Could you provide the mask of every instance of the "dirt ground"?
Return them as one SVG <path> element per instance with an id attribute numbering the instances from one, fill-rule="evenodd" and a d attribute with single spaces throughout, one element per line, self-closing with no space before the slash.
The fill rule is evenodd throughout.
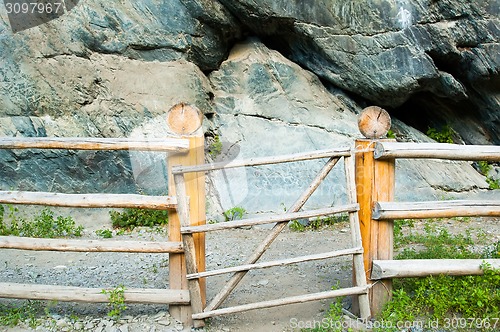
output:
<path id="1" fill-rule="evenodd" d="M 0 254 L 2 269 L 0 282 L 13 282 L 70 285 L 88 287 L 115 287 L 120 284 L 130 287 L 165 288 L 168 282 L 168 258 L 163 255 L 100 253 L 72 253 L 30 252 L 14 250 L 2 250 Z M 351 283 L 351 257 L 338 258 L 251 271 L 225 302 L 223 307 L 274 299 L 283 297 L 330 290 L 332 286 L 349 287 Z M 332 300 L 324 300 L 215 317 L 207 321 L 206 331 L 295 331 L 296 327 L 321 320 L 325 315 Z M 293 232 L 287 227 L 261 259 L 265 261 L 350 248 L 350 231 L 347 221 L 315 231 Z M 207 270 L 236 265 L 244 261 L 269 232 L 269 227 L 256 227 L 249 229 L 240 229 L 207 233 Z M 464 221 L 454 220 L 440 220 L 453 233 L 463 232 L 467 229 L 475 236 L 487 236 L 492 242 L 500 240 L 500 218 L 482 218 Z M 84 238 L 97 238 L 95 230 L 111 227 L 107 211 L 97 210 L 59 209 L 56 213 L 72 216 L 78 224 L 83 224 L 85 228 Z M 66 303 L 59 303 L 57 309 L 59 313 L 96 316 L 105 316 L 107 308 L 102 304 L 97 305 Z M 120 239 L 165 240 L 167 234 L 136 229 L 132 234 L 117 236 L 109 240 Z M 207 296 L 210 300 L 221 288 L 230 275 L 207 278 Z M 126 315 L 142 314 L 153 315 L 166 307 L 154 305 L 136 305 L 127 310 Z M 344 307 L 350 311 L 351 299 L 345 298 Z M 416 221 L 415 229 L 423 229 L 423 222 Z"/>

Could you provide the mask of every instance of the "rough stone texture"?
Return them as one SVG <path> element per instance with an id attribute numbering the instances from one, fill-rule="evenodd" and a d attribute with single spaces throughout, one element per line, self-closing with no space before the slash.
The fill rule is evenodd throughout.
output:
<path id="1" fill-rule="evenodd" d="M 222 159 L 282 154 L 349 144 L 359 134 L 355 126 L 357 113 L 365 106 L 376 104 L 387 108 L 406 123 L 424 131 L 430 126 L 438 127 L 448 122 L 456 132 L 457 142 L 499 144 L 499 7 L 497 1 L 417 0 L 326 1 L 244 0 L 233 1 L 187 0 L 102 3 L 94 0 L 78 3 L 71 12 L 46 24 L 14 34 L 10 30 L 5 8 L 0 9 L 0 135 L 17 136 L 166 137 L 165 112 L 177 102 L 189 102 L 200 108 L 206 116 L 204 127 L 209 145 L 218 134 L 224 142 Z M 0 151 L 3 163 L 0 169 L 1 188 L 74 192 L 140 192 L 154 194 L 164 193 L 166 185 L 164 155 L 147 153 L 112 153 L 44 151 Z M 294 185 L 305 187 L 321 164 L 296 163 L 263 173 L 255 169 L 234 171 L 212 177 L 213 209 L 233 207 L 244 201 L 250 211 L 276 210 L 280 203 L 288 207 L 301 190 L 291 190 Z M 399 182 L 402 194 L 415 197 L 436 196 L 440 192 L 467 192 L 488 186 L 468 165 L 452 163 L 451 170 L 435 171 L 440 168 L 419 162 L 406 162 Z M 341 199 L 340 165 L 311 204 L 328 204 Z M 408 140 L 426 140 L 424 135 L 400 123 L 395 128 L 400 138 Z M 248 41 L 233 48 L 234 44 L 249 36 Z M 275 185 L 279 183 L 285 186 L 279 192 Z M 239 173 L 243 180 L 234 180 Z"/>
<path id="2" fill-rule="evenodd" d="M 223 141 L 230 143 L 220 159 L 235 158 L 244 158 L 275 155 L 277 150 L 282 154 L 295 153 L 351 145 L 350 138 L 359 134 L 355 127 L 356 117 L 341 101 L 326 90 L 315 75 L 302 69 L 275 51 L 270 50 L 258 41 L 249 41 L 234 48 L 219 70 L 209 75 L 215 94 L 215 102 L 217 132 Z M 224 210 L 236 206 L 243 206 L 249 211 L 268 211 L 289 207 L 312 180 L 324 161 L 318 162 L 304 162 L 265 167 L 232 170 L 222 174 L 215 174 L 215 189 L 221 193 L 229 192 L 221 197 Z M 329 204 L 341 200 L 341 174 L 338 166 L 328 181 L 315 196 L 314 203 Z"/>
<path id="3" fill-rule="evenodd" d="M 33 58 L 50 57 L 66 54 L 72 54 L 83 57 L 89 57 L 92 53 L 119 54 L 129 58 L 147 61 L 170 61 L 184 59 L 194 62 L 203 69 L 212 69 L 217 67 L 227 53 L 228 43 L 240 33 L 233 17 L 217 1 L 199 0 L 168 0 L 157 1 L 149 0 L 138 2 L 113 2 L 104 4 L 95 0 L 90 0 L 78 4 L 72 11 L 58 19 L 32 29 L 20 32 L 13 37 L 9 27 L 5 8 L 1 8 L 3 22 L 0 26 L 0 33 L 7 38 L 2 38 L 2 53 L 9 53 L 15 49 L 11 56 L 15 59 L 25 54 Z"/>
<path id="4" fill-rule="evenodd" d="M 292 59 L 334 85 L 369 100 L 373 103 L 395 109 L 408 121 L 424 130 L 429 126 L 437 126 L 450 122 L 463 137 L 466 142 L 473 143 L 500 142 L 498 128 L 500 124 L 498 93 L 500 68 L 499 21 L 500 7 L 497 0 L 486 0 L 470 2 L 447 0 L 434 1 L 428 0 L 408 1 L 371 0 L 362 2 L 317 0 L 314 4 L 299 1 L 249 0 L 232 1 L 220 0 L 254 32 L 268 38 L 268 44 L 282 50 Z M 467 122 L 463 124 L 464 114 Z"/>
<path id="5" fill-rule="evenodd" d="M 192 63 L 182 60 L 171 62 L 146 62 L 110 55 L 96 55 L 88 59 L 71 56 L 59 56 L 34 62 L 23 63 L 25 73 L 31 77 L 40 78 L 33 81 L 33 100 L 42 100 L 39 105 L 28 104 L 37 108 L 32 114 L 4 114 L 0 119 L 0 136 L 112 137 L 158 138 L 170 136 L 167 128 L 165 114 L 170 107 L 182 101 L 194 104 L 207 112 L 211 111 L 210 97 L 211 89 L 203 73 Z M 4 188 L 18 187 L 25 190 L 38 190 L 72 192 L 140 192 L 152 194 L 164 194 L 166 190 L 166 175 L 165 154 L 145 152 L 85 152 L 0 150 L 6 161 L 1 170 Z"/>
<path id="6" fill-rule="evenodd" d="M 220 68 L 209 76 L 215 96 L 215 130 L 225 144 L 221 155 L 216 158 L 221 160 L 238 159 L 275 155 L 278 150 L 280 154 L 286 154 L 345 146 L 353 147 L 352 140 L 360 137 L 356 120 L 360 107 L 354 109 L 342 100 L 342 96 L 333 94 L 326 90 L 317 77 L 257 41 L 249 41 L 235 47 Z M 216 173 L 210 177 L 212 185 L 212 197 L 219 198 L 211 206 L 219 206 L 223 211 L 238 205 L 250 212 L 276 211 L 290 206 L 308 185 L 325 162 L 321 160 L 242 169 L 237 169 Z M 446 192 L 469 191 L 480 188 L 487 188 L 486 182 L 468 163 L 428 161 L 402 161 L 398 163 L 397 199 L 440 198 Z M 328 206 L 346 201 L 343 164 L 339 163 L 308 203 L 309 207 Z M 398 135 L 409 140 L 432 141 L 415 130 L 397 121 L 396 125 Z"/>

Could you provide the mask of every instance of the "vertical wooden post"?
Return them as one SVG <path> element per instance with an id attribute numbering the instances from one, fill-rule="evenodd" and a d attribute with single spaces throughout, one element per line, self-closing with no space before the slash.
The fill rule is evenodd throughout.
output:
<path id="1" fill-rule="evenodd" d="M 172 131 L 179 134 L 180 138 L 188 139 L 190 143 L 188 154 L 172 154 L 168 156 L 168 196 L 176 196 L 174 177 L 171 171 L 172 166 L 182 165 L 186 166 L 203 164 L 205 160 L 204 151 L 204 137 L 201 128 L 201 115 L 197 109 L 185 104 L 178 104 L 170 110 L 167 121 Z M 191 225 L 202 225 L 206 223 L 205 206 L 205 173 L 186 173 L 185 178 L 186 195 L 190 198 L 189 211 Z M 171 289 L 188 289 L 188 283 L 186 277 L 186 270 L 184 254 L 169 254 L 169 283 Z M 196 263 L 199 271 L 205 271 L 205 233 L 193 234 L 196 251 Z M 169 241 L 182 241 L 179 216 L 176 210 L 169 210 Z M 172 316 L 185 324 L 191 324 L 192 320 L 190 306 L 176 306 L 172 305 L 168 308 Z M 203 306 L 206 302 L 206 284 L 205 279 L 200 279 L 200 289 Z"/>
<path id="2" fill-rule="evenodd" d="M 373 156 L 374 140 L 356 140 L 355 144 L 356 156 L 356 186 L 358 202 L 360 206 L 359 215 L 361 234 L 364 251 L 364 264 L 367 275 L 367 280 L 370 280 L 371 269 L 373 260 L 389 260 L 393 258 L 393 226 L 392 221 L 376 220 L 372 220 L 372 211 L 373 203 L 377 201 L 392 201 L 394 198 L 394 188 L 395 180 L 394 176 L 395 164 L 394 160 L 375 160 Z M 392 280 L 385 280 L 375 283 L 369 292 L 370 304 L 372 315 L 375 316 L 380 313 L 385 303 L 390 300 L 392 293 Z"/>

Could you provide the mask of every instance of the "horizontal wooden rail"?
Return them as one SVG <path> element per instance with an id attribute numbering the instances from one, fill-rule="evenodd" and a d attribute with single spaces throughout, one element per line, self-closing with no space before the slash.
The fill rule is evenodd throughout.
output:
<path id="1" fill-rule="evenodd" d="M 32 284 L 0 283 L 0 298 L 32 299 L 35 300 L 51 300 L 71 302 L 109 302 L 109 295 L 101 293 L 103 289 L 112 290 L 107 288 L 86 288 L 67 286 L 46 285 Z M 172 304 L 189 305 L 190 299 L 188 290 L 152 289 L 145 289 L 125 288 L 124 295 L 125 302 L 134 303 L 165 304 Z"/>
<path id="2" fill-rule="evenodd" d="M 451 200 L 449 201 L 432 201 L 410 202 L 375 202 L 373 210 L 373 219 L 378 220 L 407 219 L 438 218 L 464 217 L 481 216 L 500 216 L 500 201 L 482 201 L 460 200 Z"/>
<path id="3" fill-rule="evenodd" d="M 228 229 L 258 225 L 301 219 L 330 215 L 345 212 L 353 212 L 358 210 L 359 206 L 358 204 L 350 204 L 339 206 L 305 211 L 267 216 L 257 217 L 240 220 L 226 222 L 213 224 L 209 224 L 197 226 L 181 227 L 181 233 L 183 234 L 207 232 Z"/>
<path id="4" fill-rule="evenodd" d="M 0 203 L 9 204 L 44 205 L 48 206 L 69 207 L 104 208 L 143 208 L 161 210 L 166 210 L 175 208 L 177 203 L 176 198 L 169 196 L 150 196 L 131 194 L 69 194 L 41 192 L 5 191 L 0 191 Z"/>
<path id="5" fill-rule="evenodd" d="M 0 149 L 57 149 L 80 150 L 132 150 L 149 151 L 172 152 L 186 152 L 189 148 L 189 141 L 185 139 L 171 138 L 138 140 L 121 138 L 81 138 L 77 137 L 69 138 L 45 137 L 0 137 Z"/>
<path id="6" fill-rule="evenodd" d="M 247 271 L 256 269 L 260 269 L 293 264 L 310 261 L 321 260 L 342 256 L 348 255 L 359 254 L 363 253 L 363 248 L 352 248 L 348 249 L 340 250 L 329 252 L 297 257 L 292 258 L 273 261 L 242 265 L 238 266 L 215 270 L 203 272 L 192 274 L 187 275 L 187 279 L 194 279 L 213 276 L 218 275 L 243 271 Z"/>
<path id="7" fill-rule="evenodd" d="M 178 174 L 194 172 L 203 172 L 222 169 L 226 169 L 249 166 L 254 166 L 274 164 L 300 161 L 318 159 L 336 157 L 349 156 L 351 153 L 349 147 L 335 149 L 323 150 L 279 156 L 253 158 L 242 160 L 235 160 L 228 163 L 226 162 L 220 162 L 200 165 L 188 166 L 176 166 L 172 168 L 172 174 Z"/>
<path id="8" fill-rule="evenodd" d="M 226 308 L 203 312 L 197 314 L 193 314 L 192 319 L 203 319 L 225 314 L 229 314 L 251 310 L 268 308 L 273 307 L 291 304 L 302 303 L 327 299 L 331 298 L 344 296 L 366 294 L 370 286 L 365 286 L 361 287 L 354 287 L 317 293 L 281 298 L 283 299 L 272 300 L 248 304 Z"/>
<path id="9" fill-rule="evenodd" d="M 394 142 L 376 142 L 374 154 L 375 159 L 406 158 L 418 158 L 441 159 L 455 160 L 476 161 L 500 161 L 500 146 L 484 145 L 461 145 L 441 143 L 416 143 Z"/>
<path id="10" fill-rule="evenodd" d="M 54 239 L 32 238 L 9 236 L 0 236 L 0 248 L 7 249 L 32 250 L 39 251 L 53 251 L 76 252 L 121 252 L 160 253 L 180 253 L 184 252 L 182 242 L 163 242 L 141 241 L 95 240 L 73 239 Z"/>
<path id="11" fill-rule="evenodd" d="M 375 280 L 390 278 L 423 277 L 434 275 L 465 276 L 466 275 L 482 275 L 483 271 L 480 266 L 485 262 L 491 265 L 491 268 L 500 269 L 500 259 L 417 259 L 413 260 L 374 260 L 370 279 Z"/>

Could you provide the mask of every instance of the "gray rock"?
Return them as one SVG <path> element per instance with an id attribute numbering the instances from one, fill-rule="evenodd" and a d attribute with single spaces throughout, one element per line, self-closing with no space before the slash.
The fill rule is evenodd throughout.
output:
<path id="1" fill-rule="evenodd" d="M 234 47 L 227 61 L 222 63 L 220 70 L 213 72 L 209 77 L 214 89 L 215 96 L 214 101 L 217 115 L 214 120 L 216 133 L 224 143 L 222 152 L 215 160 L 232 160 L 308 151 L 344 146 L 353 147 L 352 139 L 360 138 L 356 118 L 359 107 L 353 108 L 339 95 L 335 95 L 327 91 L 315 75 L 301 68 L 278 53 L 269 49 L 258 41 L 249 41 Z M 284 210 L 293 203 L 312 180 L 324 163 L 320 161 L 293 163 L 243 169 L 231 169 L 209 175 L 211 199 L 210 206 L 213 214 L 240 206 L 250 213 Z M 444 197 L 449 192 L 472 191 L 488 188 L 484 178 L 467 163 L 418 160 L 414 161 L 400 160 L 398 164 L 396 193 L 399 199 L 432 199 Z M 307 204 L 311 208 L 346 202 L 343 166 L 340 162 Z M 426 136 L 396 120 L 395 125 L 399 135 L 414 141 L 431 141 Z"/>
<path id="2" fill-rule="evenodd" d="M 169 61 L 183 59 L 192 61 L 204 69 L 213 69 L 222 61 L 231 40 L 239 35 L 239 29 L 235 20 L 229 12 L 217 2 L 204 0 L 144 1 L 136 4 L 116 2 L 103 6 L 97 1 L 91 0 L 80 4 L 69 13 L 61 18 L 25 31 L 3 41 L 7 46 L 1 50 L 17 49 L 21 52 L 4 52 L 14 57 L 26 53 L 37 58 L 49 58 L 61 55 L 74 54 L 83 58 L 88 57 L 93 53 L 120 54 L 128 58 L 150 61 Z M 0 27 L 0 32 L 11 37 L 10 27 L 2 20 Z"/>
<path id="3" fill-rule="evenodd" d="M 373 0 L 363 2 L 318 0 L 312 3 L 266 0 L 220 0 L 257 35 L 266 37 L 267 44 L 280 50 L 290 58 L 334 85 L 377 104 L 393 108 L 408 121 L 426 131 L 428 125 L 435 126 L 449 121 L 463 137 L 466 142 L 480 144 L 486 141 L 500 143 L 498 128 L 499 118 L 499 101 L 494 96 L 499 93 L 498 76 L 500 72 L 499 16 L 500 8 L 496 2 L 487 0 L 468 2 L 453 0 L 437 1 L 419 0 L 415 1 L 399 0 L 395 1 Z M 427 121 L 419 117 L 423 112 Z"/>
<path id="4" fill-rule="evenodd" d="M 93 322 L 87 322 L 84 327 L 85 330 L 89 330 L 94 329 L 95 325 Z"/>
<path id="5" fill-rule="evenodd" d="M 55 109 L 42 117 L 29 116 L 0 116 L 0 136 L 126 137 L 143 139 L 169 136 L 164 113 L 179 100 L 191 103 L 211 113 L 208 94 L 211 90 L 202 72 L 193 64 L 183 61 L 164 63 L 147 63 L 134 60 L 126 60 L 113 56 L 97 56 L 89 60 L 62 56 L 45 61 L 29 64 L 29 69 L 45 77 L 51 77 L 50 82 L 41 80 L 32 84 L 40 84 L 41 94 Z M 164 194 L 166 186 L 166 168 L 164 154 L 141 152 L 112 152 L 86 151 L 80 152 L 57 150 L 0 150 L 0 157 L 6 161 L 0 172 L 5 190 L 16 187 L 22 190 L 34 190 L 68 192 L 140 192 L 152 194 Z M 79 97 L 88 93 L 66 88 L 68 71 L 79 77 L 97 76 L 101 88 L 89 103 L 75 109 Z M 59 114 L 60 109 L 67 109 L 67 113 Z M 71 82 L 73 86 L 79 82 Z"/>
<path id="6" fill-rule="evenodd" d="M 269 49 L 257 41 L 251 41 L 236 46 L 219 70 L 210 74 L 210 80 L 214 88 L 215 96 L 214 100 L 217 116 L 214 121 L 217 126 L 217 132 L 223 140 L 229 142 L 228 147 L 217 159 L 239 159 L 280 154 L 294 153 L 349 145 L 358 132 L 355 126 L 356 116 L 342 101 L 331 94 L 325 89 L 316 76 L 302 69 L 278 53 Z M 210 179 L 223 210 L 242 205 L 247 211 L 258 212 L 283 209 L 282 205 L 289 207 L 305 188 L 322 166 L 325 161 L 314 161 L 255 168 L 226 170 L 224 174 L 214 173 Z M 314 205 L 330 204 L 342 199 L 337 193 L 341 175 L 339 166 L 310 204 Z"/>
<path id="7" fill-rule="evenodd" d="M 129 328 L 128 324 L 123 324 L 125 325 L 121 325 L 119 328 L 120 332 L 128 332 L 129 330 Z"/>
<path id="8" fill-rule="evenodd" d="M 449 123 L 456 132 L 457 142 L 481 144 L 500 143 L 500 110 L 498 98 L 500 63 L 498 6 L 495 1 L 421 0 L 370 0 L 365 2 L 318 0 L 307 2 L 279 0 L 186 0 L 101 3 L 95 0 L 88 0 L 56 20 L 15 34 L 11 32 L 7 21 L 0 21 L 0 136 L 163 137 L 168 135 L 165 122 L 165 112 L 179 101 L 195 104 L 205 113 L 204 129 L 208 137 L 218 135 L 223 139 L 224 150 L 218 158 L 226 160 L 306 151 L 350 144 L 357 136 L 356 115 L 365 105 L 378 104 L 387 107 L 393 114 L 422 131 Z M 16 151 L 1 150 L 0 188 L 74 193 L 91 192 L 164 194 L 167 182 L 164 154 L 130 152 Z M 258 169 L 236 170 L 210 177 L 211 210 L 218 212 L 242 204 L 251 213 L 288 208 L 321 166 L 320 161 Z M 436 165 L 419 162 L 405 163 L 397 181 L 403 195 L 410 197 L 440 196 L 440 192 L 469 192 L 486 188 L 485 179 L 473 173 L 467 163 L 451 164 L 451 170 L 434 172 Z M 310 201 L 309 207 L 342 202 L 343 185 L 340 164 Z M 397 130 L 411 133 L 411 140 L 425 140 L 424 136 L 399 124 Z M 258 36 L 263 43 L 251 40 L 233 47 L 233 43 L 246 35 Z"/>

